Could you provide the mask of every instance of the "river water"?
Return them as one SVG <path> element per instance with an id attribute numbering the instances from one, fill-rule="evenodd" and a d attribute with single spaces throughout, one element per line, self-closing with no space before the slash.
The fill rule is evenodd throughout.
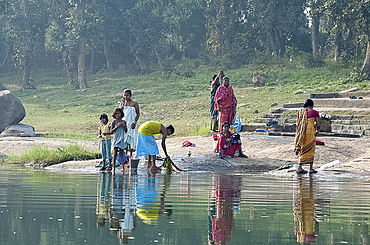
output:
<path id="1" fill-rule="evenodd" d="M 69 173 L 24 169 L 0 169 L 0 244 L 124 244 L 187 244 L 191 245 L 206 244 L 295 244 L 304 243 L 329 244 L 370 244 L 369 229 L 370 207 L 370 178 L 349 178 L 320 175 L 298 175 L 280 176 L 263 173 L 245 173 L 185 172 L 168 175 L 164 173 L 151 174 L 144 171 L 122 174 L 98 173 Z"/>

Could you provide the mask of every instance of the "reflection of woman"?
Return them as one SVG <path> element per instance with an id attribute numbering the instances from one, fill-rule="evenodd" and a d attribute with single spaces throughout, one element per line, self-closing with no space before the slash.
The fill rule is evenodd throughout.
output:
<path id="1" fill-rule="evenodd" d="M 130 176 L 127 174 L 123 175 L 113 175 L 113 184 L 112 201 L 110 217 L 110 230 L 116 234 L 119 239 L 121 244 L 123 243 L 127 243 L 129 235 L 134 237 L 137 223 L 136 221 L 135 198 L 135 190 L 136 176 Z"/>
<path id="2" fill-rule="evenodd" d="M 240 196 L 241 176 L 219 175 L 214 178 L 215 180 L 214 187 L 212 195 L 212 200 L 209 208 L 208 225 L 208 244 L 224 244 L 231 240 L 231 232 L 234 228 L 234 205 L 238 205 L 240 201 Z"/>
<path id="3" fill-rule="evenodd" d="M 317 173 L 317 171 L 313 169 L 313 164 L 315 152 L 315 136 L 319 133 L 320 127 L 320 122 L 319 113 L 315 110 L 313 108 L 314 103 L 311 99 L 307 99 L 304 104 L 304 108 L 301 109 L 298 114 L 297 119 L 296 137 L 295 142 L 295 147 L 294 151 L 300 156 L 299 165 L 296 173 L 303 174 L 308 172 L 302 168 L 302 164 L 308 164 L 310 165 L 309 169 L 310 173 Z M 316 132 L 315 129 L 315 122 L 316 124 Z"/>
<path id="4" fill-rule="evenodd" d="M 230 126 L 229 122 L 224 122 L 222 125 L 222 130 L 220 134 L 220 137 L 217 143 L 217 150 L 220 154 L 220 156 L 242 157 L 248 157 L 242 153 L 241 146 L 241 142 L 239 134 L 229 131 L 230 127 Z"/>
<path id="5" fill-rule="evenodd" d="M 314 243 L 319 231 L 319 224 L 316 220 L 315 215 L 315 204 L 314 195 L 312 175 L 311 177 L 310 175 L 309 180 L 303 179 L 299 176 L 298 183 L 298 193 L 294 195 L 293 202 L 294 206 L 293 210 L 294 212 L 295 230 L 295 234 L 297 238 L 297 242 L 302 243 Z"/>
<path id="6" fill-rule="evenodd" d="M 125 175 L 124 186 L 124 196 L 123 200 L 124 208 L 123 206 L 124 212 L 124 216 L 123 220 L 120 220 L 120 228 L 117 235 L 120 240 L 120 243 L 127 243 L 129 235 L 134 237 L 137 224 L 136 213 L 136 187 L 136 175 Z"/>
<path id="7" fill-rule="evenodd" d="M 137 216 L 145 223 L 151 225 L 156 225 L 158 219 L 160 215 L 165 214 L 169 216 L 172 214 L 172 209 L 165 209 L 165 207 L 170 207 L 169 205 L 165 205 L 165 196 L 166 192 L 170 185 L 171 175 L 166 175 L 164 180 L 163 189 L 159 196 L 157 184 L 156 182 L 157 180 L 155 173 L 149 173 L 148 176 L 139 175 L 138 178 L 136 190 Z"/>

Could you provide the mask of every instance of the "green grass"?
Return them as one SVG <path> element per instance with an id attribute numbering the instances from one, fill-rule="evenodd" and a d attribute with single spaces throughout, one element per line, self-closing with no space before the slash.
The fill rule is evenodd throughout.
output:
<path id="1" fill-rule="evenodd" d="M 68 131 L 64 133 L 58 133 L 54 132 L 50 133 L 47 133 L 42 136 L 45 138 L 54 138 L 73 139 L 77 139 L 94 141 L 98 139 L 97 133 L 74 132 Z"/>
<path id="2" fill-rule="evenodd" d="M 37 89 L 31 90 L 17 90 L 17 76 L 6 76 L 0 77 L 0 81 L 5 87 L 10 88 L 13 92 L 22 102 L 25 107 L 27 114 L 22 123 L 34 126 L 37 132 L 52 132 L 51 137 L 73 137 L 96 140 L 97 128 L 100 124 L 98 117 L 101 113 L 107 114 L 112 122 L 111 114 L 121 99 L 123 90 L 127 88 L 131 89 L 133 93 L 132 98 L 138 100 L 141 115 L 139 121 L 141 123 L 150 120 L 160 121 L 164 124 L 172 124 L 175 128 L 175 136 L 199 135 L 208 132 L 210 119 L 209 114 L 210 92 L 209 81 L 213 74 L 217 74 L 218 68 L 203 65 L 193 71 L 194 77 L 187 78 L 172 74 L 164 75 L 159 72 L 138 76 L 134 76 L 121 73 L 103 73 L 88 76 L 88 88 L 84 91 L 77 90 L 66 85 L 68 81 L 61 72 L 43 72 L 33 73 L 34 83 Z M 332 64 L 319 68 L 305 68 L 299 61 L 273 65 L 252 65 L 233 70 L 224 70 L 225 74 L 229 77 L 238 101 L 237 113 L 241 118 L 243 123 L 251 122 L 262 113 L 267 113 L 273 103 L 304 102 L 304 94 L 342 91 L 354 87 L 358 87 L 360 91 L 370 91 L 369 82 L 357 82 L 347 79 L 353 70 L 353 66 Z M 253 87 L 252 77 L 257 74 L 265 74 L 267 81 L 265 87 L 257 88 Z M 258 114 L 253 114 L 254 110 L 258 110 Z"/>
<path id="3" fill-rule="evenodd" d="M 13 156 L 6 158 L 0 160 L 4 163 L 21 164 L 23 165 L 26 164 L 33 164 L 43 166 L 43 167 L 64 162 L 74 160 L 83 160 L 96 159 L 101 157 L 101 153 L 87 150 L 77 144 L 72 144 L 68 146 L 63 146 L 59 148 L 51 150 L 45 147 L 43 148 L 37 146 L 19 156 Z"/>

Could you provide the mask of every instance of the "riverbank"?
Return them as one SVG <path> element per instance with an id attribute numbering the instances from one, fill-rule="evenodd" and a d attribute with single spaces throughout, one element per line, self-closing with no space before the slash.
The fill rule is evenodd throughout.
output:
<path id="1" fill-rule="evenodd" d="M 274 170 L 284 165 L 293 165 L 298 162 L 298 158 L 293 152 L 293 137 L 281 136 L 253 135 L 246 133 L 241 133 L 242 145 L 244 152 L 249 158 L 229 158 L 221 159 L 214 154 L 212 149 L 213 145 L 211 136 L 199 136 L 179 137 L 167 139 L 167 151 L 175 163 L 181 168 L 193 171 L 267 171 Z M 327 172 L 338 174 L 370 175 L 370 152 L 367 151 L 370 147 L 370 142 L 368 137 L 356 138 L 322 137 L 318 137 L 318 140 L 325 142 L 325 146 L 317 146 L 315 158 L 315 168 L 317 169 L 322 165 L 332 161 L 339 160 L 341 163 L 339 167 Z M 77 143 L 88 149 L 93 150 L 98 150 L 98 142 L 83 140 L 61 139 L 54 139 L 38 137 L 27 138 L 21 137 L 5 137 L 0 139 L 0 155 L 21 155 L 25 150 L 29 150 L 36 146 L 45 147 L 51 149 L 70 144 Z M 96 165 L 100 159 L 87 161 L 72 161 L 54 165 L 46 168 L 56 170 L 74 170 L 97 171 Z M 194 143 L 197 147 L 182 147 L 182 143 L 186 140 Z M 142 159 L 139 165 L 143 165 L 144 159 Z M 160 156 L 164 155 L 160 148 Z"/>

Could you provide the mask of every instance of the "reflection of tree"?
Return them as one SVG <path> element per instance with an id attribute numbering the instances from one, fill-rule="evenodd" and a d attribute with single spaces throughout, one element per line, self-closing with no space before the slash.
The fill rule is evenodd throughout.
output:
<path id="1" fill-rule="evenodd" d="M 166 192 L 170 185 L 171 179 L 171 175 L 165 175 L 163 188 L 159 196 L 160 200 L 157 200 L 158 196 L 157 178 L 155 173 L 148 173 L 148 176 L 140 175 L 138 176 L 137 187 L 137 214 L 142 221 L 147 224 L 152 225 L 157 224 L 157 220 L 162 213 L 168 216 L 172 215 L 172 209 L 166 207 L 172 207 L 165 204 L 165 198 Z"/>
<path id="2" fill-rule="evenodd" d="M 137 223 L 136 216 L 135 185 L 136 187 L 136 175 L 123 174 L 113 175 L 113 184 L 112 199 L 112 203 L 109 215 L 110 215 L 110 229 L 119 239 L 120 244 L 128 242 L 128 237 L 135 235 L 135 231 Z"/>
<path id="3" fill-rule="evenodd" d="M 214 186 L 212 189 L 212 196 L 210 205 L 209 209 L 208 224 L 208 244 L 226 244 L 231 238 L 231 232 L 234 228 L 234 209 L 238 207 L 240 203 L 240 194 L 241 178 L 240 176 L 222 175 L 218 175 L 214 177 Z"/>
<path id="4" fill-rule="evenodd" d="M 298 192 L 294 194 L 293 201 L 294 208 L 293 209 L 294 213 L 295 229 L 295 234 L 297 238 L 297 242 L 302 243 L 311 243 L 316 242 L 315 240 L 319 232 L 319 224 L 316 219 L 315 209 L 314 188 L 312 176 L 310 174 L 309 181 L 303 177 L 299 176 L 298 179 Z"/>
<path id="5" fill-rule="evenodd" d="M 110 205 L 111 179 L 111 174 L 109 173 L 104 173 L 104 172 L 99 174 L 99 178 L 97 188 L 97 204 L 96 208 L 97 220 L 97 226 L 98 228 L 104 226 L 108 218 L 108 214 Z"/>

